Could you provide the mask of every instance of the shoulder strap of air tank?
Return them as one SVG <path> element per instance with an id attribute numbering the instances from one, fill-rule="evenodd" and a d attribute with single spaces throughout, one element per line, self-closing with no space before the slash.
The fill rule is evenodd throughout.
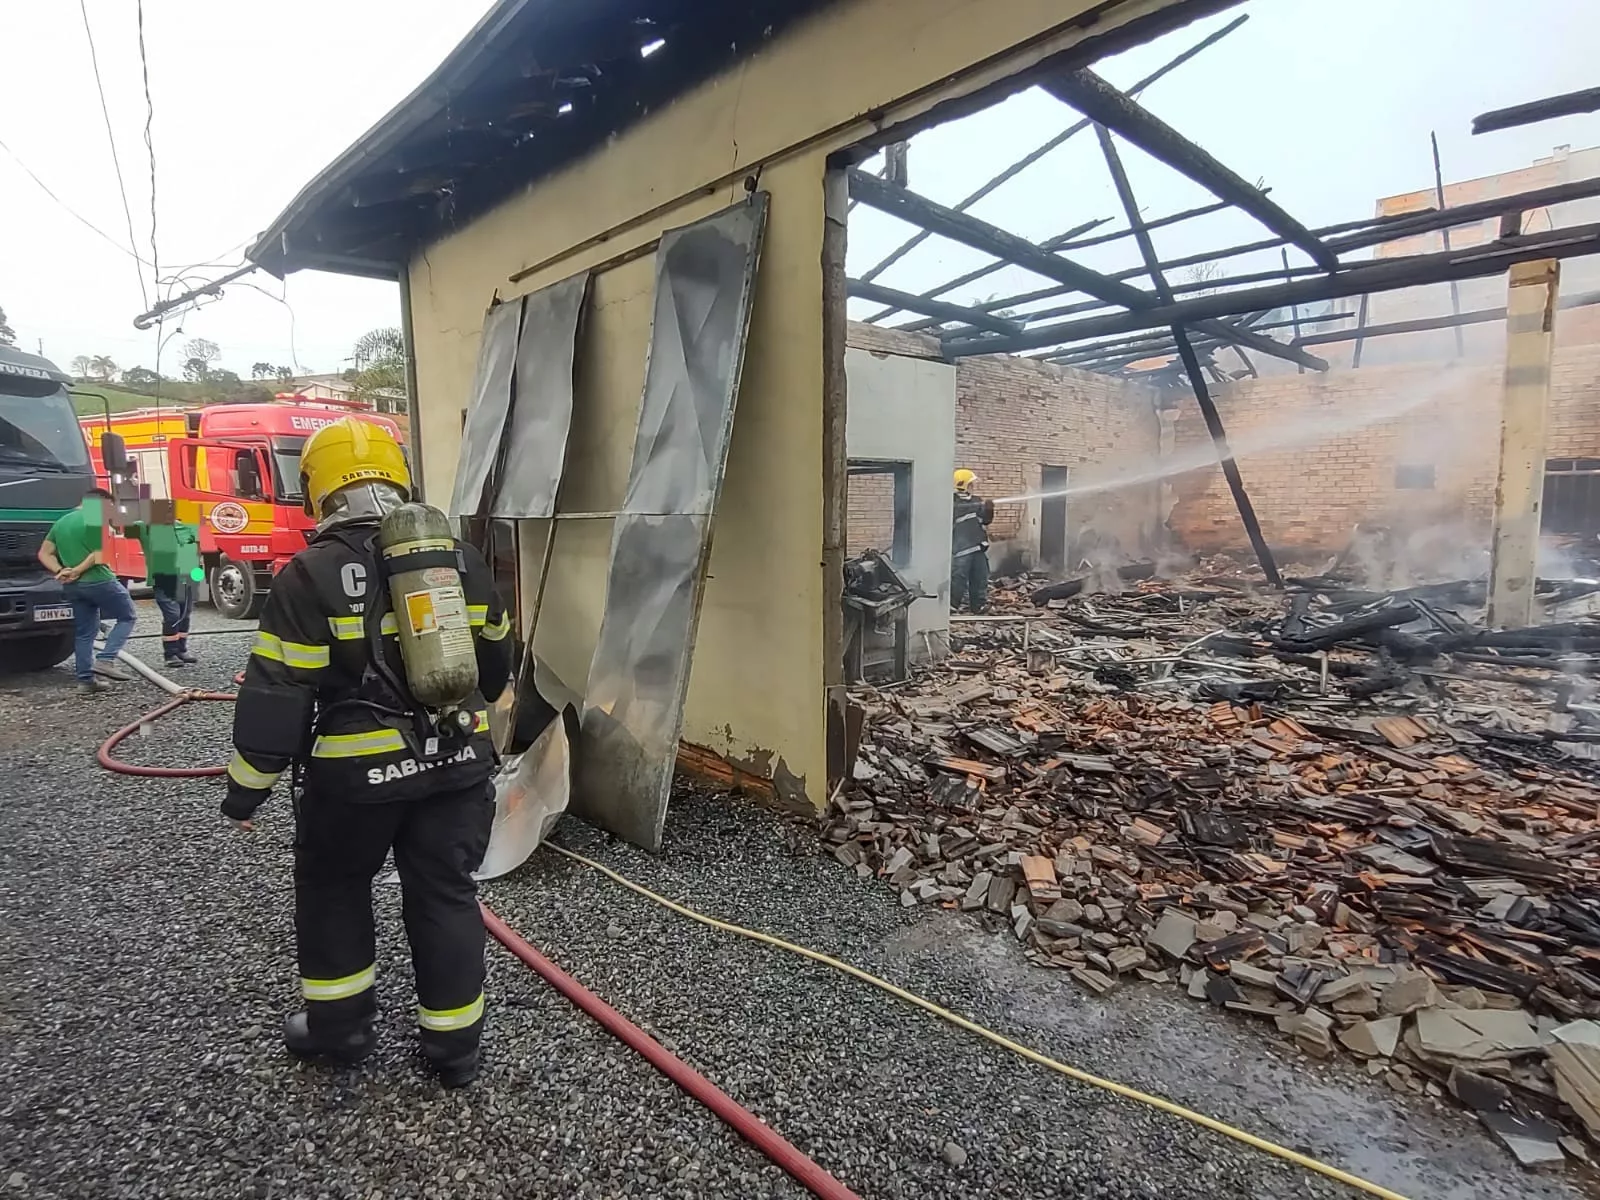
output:
<path id="1" fill-rule="evenodd" d="M 437 541 L 427 544 L 418 544 L 416 549 L 407 549 L 404 544 L 400 547 L 378 552 L 386 573 L 417 571 L 443 567 L 464 575 L 466 571 L 466 563 L 459 539 L 452 539 L 452 547 L 444 550 Z"/>

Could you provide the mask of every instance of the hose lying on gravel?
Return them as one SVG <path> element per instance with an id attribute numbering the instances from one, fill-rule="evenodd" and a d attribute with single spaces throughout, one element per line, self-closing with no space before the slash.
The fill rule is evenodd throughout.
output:
<path id="1" fill-rule="evenodd" d="M 487 930 L 513 954 L 582 1011 L 643 1058 L 821 1200 L 861 1200 L 858 1196 L 737 1102 L 549 960 L 484 905 L 479 904 Z M 96 759 L 105 769 L 122 774 L 159 777 L 210 777 L 225 774 L 225 766 L 177 768 L 139 766 L 114 759 L 112 752 L 118 744 L 144 726 L 192 701 L 234 701 L 234 694 L 186 690 L 126 652 L 119 657 L 174 698 L 113 733 L 99 748 Z"/>
<path id="2" fill-rule="evenodd" d="M 1064 1064 L 846 962 L 783 939 L 715 918 L 662 896 L 601 863 L 548 841 L 547 848 L 594 870 L 670 911 L 715 929 L 793 953 L 842 972 L 1043 1067 L 1067 1077 L 1187 1121 L 1382 1200 L 1407 1200 L 1399 1193 L 1170 1101 Z M 628 1045 L 816 1195 L 833 1200 L 858 1200 L 853 1193 L 750 1113 L 541 954 L 481 903 L 486 929 L 510 951 L 599 1024 Z M 103 768 L 125 774 L 162 777 L 202 777 L 224 774 L 226 767 L 160 768 L 121 763 L 110 755 L 116 745 L 146 724 L 190 702 L 202 700 L 232 701 L 232 694 L 186 691 L 126 652 L 120 657 L 153 682 L 173 694 L 175 698 L 117 731 L 100 746 L 97 757 Z"/>
<path id="3" fill-rule="evenodd" d="M 1078 1081 L 1191 1122 L 1320 1175 L 1383 1200 L 1406 1200 L 1404 1195 L 1170 1101 L 1066 1065 L 859 968 L 825 954 L 771 935 L 715 918 L 663 896 L 631 880 L 603 864 L 551 842 L 544 843 L 551 850 L 600 873 L 632 891 L 680 915 L 710 927 L 802 956 L 851 976 L 1041 1066 Z"/>
<path id="4" fill-rule="evenodd" d="M 860 1200 L 855 1194 L 763 1122 L 604 1001 L 548 959 L 484 905 L 480 904 L 486 929 L 514 955 L 570 1001 L 710 1111 L 813 1194 L 826 1200 Z"/>
<path id="5" fill-rule="evenodd" d="M 174 698 L 118 730 L 105 740 L 98 749 L 96 757 L 102 767 L 115 773 L 146 777 L 169 778 L 187 778 L 212 777 L 225 774 L 227 766 L 185 767 L 161 767 L 137 765 L 124 762 L 114 757 L 112 752 L 122 741 L 161 717 L 193 701 L 231 701 L 236 698 L 231 694 L 196 691 L 180 691 Z"/>

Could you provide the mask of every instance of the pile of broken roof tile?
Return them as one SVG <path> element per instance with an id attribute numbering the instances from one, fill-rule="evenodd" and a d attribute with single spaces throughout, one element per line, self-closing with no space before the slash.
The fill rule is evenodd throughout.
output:
<path id="1" fill-rule="evenodd" d="M 1252 1018 L 1314 1057 L 1351 1052 L 1396 1089 L 1452 1096 L 1473 1108 L 1526 1166 L 1586 1153 L 1578 1133 L 1600 1141 L 1600 1010 L 1600 791 L 1587 780 L 1594 768 L 1508 749 L 1496 732 L 1537 741 L 1554 705 L 1540 690 L 1461 679 L 1389 695 L 1386 708 L 1334 692 L 1311 668 L 1285 668 L 1290 698 L 1278 703 L 1216 700 L 1213 684 L 1229 676 L 1200 659 L 1191 639 L 1286 603 L 1281 598 L 1222 596 L 1170 611 L 1166 637 L 1130 639 L 1107 633 L 1125 613 L 1161 611 L 1142 599 L 1066 601 L 1079 611 L 969 624 L 945 667 L 899 687 L 861 692 L 867 719 L 852 786 L 835 799 L 824 833 L 841 863 L 894 885 L 904 905 L 935 904 L 1007 929 L 1037 966 L 1063 969 L 1096 994 L 1136 981 L 1182 987 L 1192 998 Z M 1173 596 L 1186 585 L 1149 581 L 1141 594 Z M 1180 656 L 1162 644 L 1183 638 Z"/>

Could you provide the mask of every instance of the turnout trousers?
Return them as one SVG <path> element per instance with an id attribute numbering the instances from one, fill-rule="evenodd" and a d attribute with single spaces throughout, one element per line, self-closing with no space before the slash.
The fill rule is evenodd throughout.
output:
<path id="1" fill-rule="evenodd" d="M 487 847 L 494 811 L 491 786 L 480 784 L 467 791 L 443 792 L 412 802 L 356 803 L 310 789 L 297 799 L 294 871 L 298 962 L 310 1030 L 319 1037 L 342 1038 L 370 1023 L 376 1012 L 375 934 L 371 886 L 392 847 L 401 882 L 404 924 L 412 955 L 422 1049 L 435 1066 L 447 1067 L 473 1057 L 477 1050 L 484 1018 L 484 931 L 471 872 L 478 866 Z"/>

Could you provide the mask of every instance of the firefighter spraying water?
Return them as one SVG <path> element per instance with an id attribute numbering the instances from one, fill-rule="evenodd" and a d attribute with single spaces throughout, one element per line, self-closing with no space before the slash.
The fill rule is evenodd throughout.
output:
<path id="1" fill-rule="evenodd" d="M 491 830 L 495 760 L 485 700 L 503 691 L 511 670 L 510 623 L 481 554 L 452 537 L 443 513 L 408 499 L 411 479 L 398 441 L 381 426 L 344 418 L 311 435 L 299 462 L 306 508 L 318 523 L 308 545 L 279 573 L 267 601 L 237 702 L 224 815 L 245 830 L 281 774 L 290 771 L 296 824 L 294 874 L 298 957 L 305 1008 L 284 1023 L 287 1047 L 303 1057 L 358 1063 L 376 1048 L 376 972 L 371 883 L 392 847 L 403 890 L 405 922 L 415 973 L 423 1054 L 447 1086 L 461 1086 L 476 1077 L 484 1007 L 483 932 L 471 873 L 483 857 Z"/>

